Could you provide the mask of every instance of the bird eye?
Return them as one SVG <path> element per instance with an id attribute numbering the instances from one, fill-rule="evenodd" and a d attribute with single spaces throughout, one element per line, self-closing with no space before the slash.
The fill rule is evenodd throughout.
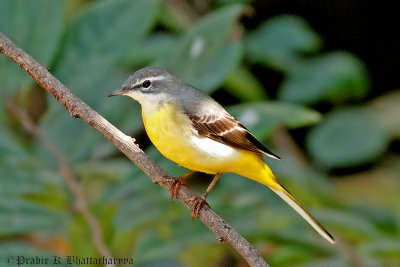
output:
<path id="1" fill-rule="evenodd" d="M 151 86 L 151 81 L 149 80 L 145 80 L 142 84 L 144 88 L 147 88 Z"/>

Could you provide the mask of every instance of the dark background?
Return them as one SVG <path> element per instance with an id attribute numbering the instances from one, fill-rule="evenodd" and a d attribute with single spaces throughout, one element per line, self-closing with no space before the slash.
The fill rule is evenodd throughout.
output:
<path id="1" fill-rule="evenodd" d="M 283 0 L 273 0 L 269 1 L 257 0 L 252 3 L 252 5 L 256 11 L 252 18 L 244 20 L 245 26 L 251 29 L 262 23 L 267 18 L 286 13 L 291 14 L 296 14 L 304 18 L 311 26 L 315 30 L 324 38 L 324 50 L 340 49 L 346 50 L 355 54 L 367 65 L 371 78 L 371 88 L 370 97 L 378 96 L 385 92 L 398 87 L 399 85 L 400 56 L 399 51 L 400 43 L 399 18 L 400 10 L 388 1 L 358 1 L 354 0 L 322 1 L 305 0 L 301 1 Z"/>
<path id="2" fill-rule="evenodd" d="M 255 13 L 250 17 L 244 17 L 243 22 L 248 30 L 254 29 L 268 18 L 286 14 L 297 15 L 304 18 L 316 32 L 320 34 L 324 40 L 323 51 L 340 50 L 348 51 L 359 57 L 367 67 L 371 80 L 368 98 L 374 98 L 399 87 L 400 65 L 400 27 L 399 18 L 400 10 L 391 1 L 370 1 L 352 0 L 324 1 L 304 0 L 300 1 L 286 0 L 272 0 L 268 1 L 256 0 L 251 3 Z M 280 73 L 264 68 L 255 67 L 253 70 L 264 84 L 269 84 L 268 90 L 271 95 L 275 95 L 283 78 Z M 333 170 L 334 174 L 347 174 L 370 168 L 370 163 L 363 166 Z M 292 130 L 294 137 L 298 143 L 303 145 L 306 133 L 305 129 Z M 323 113 L 330 112 L 331 106 L 327 103 L 320 103 L 315 108 Z M 400 142 L 394 140 L 389 147 L 392 152 L 400 152 Z"/>

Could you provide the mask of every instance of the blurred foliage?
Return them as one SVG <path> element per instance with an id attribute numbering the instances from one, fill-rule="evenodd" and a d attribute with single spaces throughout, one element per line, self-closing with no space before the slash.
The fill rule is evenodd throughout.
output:
<path id="1" fill-rule="evenodd" d="M 322 38 L 300 17 L 284 15 L 268 19 L 256 29 L 246 30 L 240 21 L 250 1 L 215 1 L 213 6 L 200 5 L 199 1 L 123 0 L 119 1 L 1 0 L 0 30 L 44 65 L 77 95 L 126 133 L 142 133 L 139 105 L 127 98 L 106 98 L 107 94 L 120 86 L 130 73 L 143 66 L 156 65 L 165 68 L 183 80 L 217 96 L 218 100 L 233 99 L 236 105 L 226 107 L 262 141 L 272 140 L 273 150 L 283 157 L 282 161 L 266 160 L 284 184 L 333 234 L 339 241 L 336 246 L 329 245 L 283 202 L 261 185 L 233 174 L 225 174 L 208 199 L 212 208 L 254 244 L 272 266 L 350 266 L 354 265 L 389 266 L 400 265 L 400 218 L 398 196 L 400 192 L 400 158 L 389 147 L 400 138 L 400 91 L 396 90 L 372 100 L 369 96 L 370 82 L 366 67 L 356 56 L 344 51 L 324 51 Z M 114 257 L 133 257 L 137 266 L 240 265 L 244 261 L 229 246 L 217 244 L 212 233 L 200 223 L 191 221 L 189 212 L 181 205 L 170 202 L 168 192 L 155 185 L 101 136 L 79 120 L 71 119 L 63 107 L 50 96 L 43 94 L 32 79 L 4 56 L 0 56 L 0 130 L 0 261 L 2 266 L 9 255 L 57 255 L 98 256 L 88 225 L 74 209 L 74 198 L 61 178 L 54 158 L 41 144 L 24 130 L 20 123 L 5 107 L 11 101 L 31 114 L 46 137 L 60 148 L 71 165 L 72 171 L 78 178 L 92 212 L 100 223 L 106 243 Z M 254 74 L 253 68 L 273 70 L 282 74 L 282 82 L 273 101 L 269 100 L 264 77 Z M 153 159 L 173 175 L 181 175 L 186 171 L 163 157 L 150 145 L 146 150 Z M 189 181 L 191 187 L 202 192 L 209 180 L 208 176 L 198 174 Z M 297 137 L 295 133 L 305 133 L 305 144 Z M 296 141 L 306 153 L 299 156 Z M 350 174 L 334 176 L 337 171 Z"/>

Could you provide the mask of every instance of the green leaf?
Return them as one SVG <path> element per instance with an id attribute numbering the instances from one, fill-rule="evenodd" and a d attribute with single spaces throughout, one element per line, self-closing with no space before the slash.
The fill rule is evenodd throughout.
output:
<path id="1" fill-rule="evenodd" d="M 4 167 L 8 166 L 6 165 L 11 165 L 12 162 L 16 162 L 16 161 L 20 162 L 27 159 L 26 151 L 27 152 L 24 148 L 18 141 L 19 141 L 10 129 L 5 126 L 0 124 L 1 135 L 0 138 L 0 164 L 4 164 Z"/>
<path id="2" fill-rule="evenodd" d="M 73 120 L 64 109 L 62 114 L 60 111 L 58 114 L 51 114 L 51 117 L 44 117 L 44 118 L 40 126 L 48 139 L 53 143 L 57 144 L 57 146 L 68 159 L 70 164 L 86 159 L 91 155 L 96 154 L 101 145 L 105 141 L 104 137 L 99 134 L 88 126 L 81 120 Z M 35 143 L 36 147 L 36 153 L 45 161 L 51 164 L 55 164 L 54 157 L 40 144 Z"/>
<path id="3" fill-rule="evenodd" d="M 307 137 L 307 146 L 314 160 L 325 167 L 332 168 L 354 167 L 372 161 L 381 155 L 387 148 L 389 141 L 389 137 L 386 131 L 363 109 L 343 109 L 329 114 L 322 123 L 318 125 L 311 131 Z"/>
<path id="4" fill-rule="evenodd" d="M 370 221 L 370 222 L 375 224 L 381 231 L 391 235 L 396 234 L 397 234 L 398 230 L 398 224 L 396 220 L 395 216 L 392 211 L 378 207 L 370 207 L 372 206 L 368 203 L 358 207 L 356 207 L 357 214 L 358 213 L 362 215 Z M 388 195 L 390 193 L 385 191 L 384 195 Z M 380 196 L 383 198 L 384 196 Z"/>
<path id="5" fill-rule="evenodd" d="M 18 0 L 4 0 L 1 2 L 0 15 L 0 32 L 2 32 L 9 38 L 43 65 L 49 65 L 53 57 L 61 36 L 65 1 L 41 0 L 36 1 Z M 0 56 L 0 79 L 2 82 L 0 89 L 0 97 L 4 92 L 15 91 L 20 88 L 29 86 L 34 83 L 31 77 L 17 65 L 4 56 Z"/>
<path id="6" fill-rule="evenodd" d="M 50 194 L 53 194 L 53 200 L 64 195 L 61 193 L 63 189 L 62 182 L 60 185 L 59 175 L 57 171 L 48 166 L 45 166 L 37 156 L 29 150 L 23 146 L 23 144 L 18 142 L 14 135 L 13 137 L 7 128 L 2 130 L 2 135 L 0 139 L 0 195 L 4 197 L 12 197 L 29 195 L 30 197 L 35 195 L 35 199 L 42 197 L 48 192 L 48 187 L 52 187 Z"/>
<path id="7" fill-rule="evenodd" d="M 19 195 L 26 194 L 43 193 L 45 190 L 45 182 L 38 169 L 39 166 L 30 166 L 25 162 L 21 162 L 21 164 L 14 164 L 7 166 L 7 163 L 0 162 L 0 195 L 5 196 L 17 194 Z"/>
<path id="8" fill-rule="evenodd" d="M 316 58 L 305 61 L 290 73 L 282 85 L 279 92 L 279 98 L 283 100 L 305 104 L 314 104 L 320 101 L 339 102 L 339 103 L 353 99 L 361 99 L 368 93 L 369 87 L 369 81 L 366 69 L 362 62 L 354 56 L 345 52 L 332 52 Z"/>
<path id="9" fill-rule="evenodd" d="M 81 177 L 83 179 L 87 177 L 90 179 L 90 177 L 97 177 L 94 179 L 99 180 L 113 181 L 117 182 L 121 180 L 127 173 L 131 172 L 133 167 L 132 163 L 126 158 L 124 157 L 120 159 L 114 159 L 85 161 L 81 163 L 74 166 L 74 168 L 80 178 Z"/>
<path id="10" fill-rule="evenodd" d="M 345 211 L 341 210 L 330 210 L 326 209 L 318 212 L 318 217 L 321 221 L 325 222 L 326 226 L 334 233 L 336 233 L 338 239 L 345 239 L 349 241 L 359 241 L 374 240 L 378 239 L 382 236 L 379 230 L 369 220 L 350 209 Z"/>
<path id="11" fill-rule="evenodd" d="M 239 64 L 242 53 L 242 46 L 240 40 L 232 41 L 228 41 L 229 37 L 233 30 L 239 16 L 242 10 L 242 6 L 238 5 L 229 5 L 213 12 L 207 16 L 203 18 L 190 29 L 175 46 L 175 49 L 158 60 L 155 64 L 169 70 L 172 73 L 184 81 L 204 90 L 210 92 L 217 87 L 232 70 Z"/>
<path id="12" fill-rule="evenodd" d="M 58 214 L 46 208 L 19 197 L 12 197 L 8 196 L 5 198 L 0 198 L 0 236 L 7 236 L 15 234 L 28 233 L 35 231 L 47 231 L 61 227 L 63 218 Z"/>
<path id="13" fill-rule="evenodd" d="M 382 96 L 375 99 L 367 105 L 367 109 L 370 113 L 377 121 L 380 125 L 386 129 L 392 136 L 398 139 L 400 138 L 400 90 L 395 90 Z"/>
<path id="14" fill-rule="evenodd" d="M 106 92 L 99 90 L 104 82 L 109 79 L 109 72 L 115 68 L 117 62 L 125 57 L 132 48 L 137 46 L 145 37 L 155 23 L 159 1 L 155 0 L 142 1 L 140 0 L 122 0 L 120 1 L 97 1 L 87 7 L 76 19 L 67 33 L 64 44 L 60 52 L 60 57 L 57 62 L 57 66 L 55 70 L 55 75 L 88 103 L 91 105 L 99 105 Z"/>
<path id="15" fill-rule="evenodd" d="M 132 49 L 140 44 L 155 23 L 159 1 L 155 0 L 141 1 L 121 0 L 123 1 L 101 1 L 88 5 L 72 25 L 67 34 L 54 74 L 77 95 L 94 108 L 98 107 L 103 116 L 118 119 L 125 122 L 129 121 L 131 131 L 141 123 L 140 113 L 136 112 L 138 107 L 132 104 L 133 102 L 128 99 L 110 99 L 106 97 L 110 92 L 120 87 L 128 75 L 118 70 L 118 62 L 124 58 Z M 84 159 L 98 152 L 96 150 L 101 148 L 104 138 L 89 128 L 81 121 L 72 119 L 59 103 L 52 99 L 48 111 L 41 121 L 41 127 L 52 142 L 56 143 L 72 162 Z M 42 151 L 41 155 L 49 155 Z"/>
<path id="16" fill-rule="evenodd" d="M 227 86 L 226 90 L 230 93 L 238 98 L 243 101 L 259 101 L 268 98 L 263 86 L 251 72 L 248 68 L 241 66 L 231 72 L 226 78 L 224 83 L 224 87 Z"/>
<path id="17" fill-rule="evenodd" d="M 242 104 L 229 107 L 228 111 L 233 115 L 258 137 L 263 137 L 272 133 L 274 129 L 280 125 L 285 125 L 289 128 L 292 129 L 314 124 L 320 121 L 321 116 L 318 112 L 302 106 L 290 103 L 274 102 L 261 102 L 257 103 Z"/>
<path id="18" fill-rule="evenodd" d="M 312 267 L 331 266 L 349 266 L 349 264 L 347 260 L 343 258 L 333 257 L 327 257 L 321 258 L 313 257 L 313 258 L 302 264 L 294 264 L 298 267 Z"/>
<path id="19" fill-rule="evenodd" d="M 301 17 L 289 15 L 285 15 L 277 17 L 265 22 L 257 29 L 246 36 L 246 54 L 251 62 L 263 64 L 268 67 L 283 71 L 287 71 L 293 68 L 301 58 L 303 53 L 311 53 L 319 50 L 322 42 L 320 38 Z"/>
<path id="20" fill-rule="evenodd" d="M 224 247 L 219 245 L 218 243 L 211 244 L 207 243 L 201 243 L 199 244 L 195 244 L 188 247 L 182 254 L 180 258 L 184 264 L 181 266 L 191 266 L 194 262 L 200 266 L 218 266 L 221 260 L 224 256 L 226 252 Z M 208 257 L 204 257 L 205 254 Z"/>
<path id="21" fill-rule="evenodd" d="M 137 66 L 147 65 L 152 62 L 158 58 L 162 57 L 170 52 L 177 41 L 177 37 L 171 34 L 162 32 L 164 33 L 155 33 L 151 35 L 138 46 L 132 48 L 127 56 L 123 60 L 125 64 L 129 65 L 133 63 Z"/>
<path id="22" fill-rule="evenodd" d="M 168 267 L 181 267 L 184 265 L 180 264 L 180 263 L 176 257 L 173 257 L 174 253 L 169 253 L 171 254 L 166 257 L 160 257 L 159 255 L 155 256 L 153 256 L 153 260 L 141 261 L 139 260 L 135 266 L 140 267 L 155 267 L 159 266 Z"/>
<path id="23" fill-rule="evenodd" d="M 169 199 L 161 194 L 157 194 L 163 197 L 154 198 L 150 196 L 145 196 L 144 192 L 139 192 L 135 190 L 131 190 L 137 194 L 133 197 L 126 198 L 121 202 L 114 219 L 114 223 L 121 229 L 127 229 L 135 227 L 142 227 L 147 224 L 157 222 L 168 209 L 170 204 L 170 203 L 165 202 Z M 142 207 L 146 207 L 145 209 Z"/>
<path id="24" fill-rule="evenodd" d="M 72 218 L 69 224 L 68 235 L 71 245 L 72 255 L 82 257 L 98 256 L 98 250 L 93 242 L 93 238 L 90 229 L 85 220 L 83 220 L 81 216 L 76 216 Z"/>
<path id="25" fill-rule="evenodd" d="M 30 244 L 18 241 L 14 241 L 9 241 L 0 243 L 0 261 L 3 266 L 21 266 L 25 265 L 26 266 L 44 266 L 48 265 L 49 266 L 53 265 L 53 260 L 56 254 L 54 252 L 44 251 L 34 247 L 34 244 Z M 37 262 L 36 264 L 28 264 L 27 262 L 23 262 L 24 258 L 26 260 L 32 259 L 36 259 L 43 260 L 44 262 L 41 263 Z M 57 266 L 72 266 L 65 264 L 67 263 L 63 259 L 60 264 L 55 265 Z M 17 262 L 18 258 L 16 257 L 20 257 L 20 262 L 18 265 Z M 48 259 L 46 265 L 45 260 Z"/>
<path id="26" fill-rule="evenodd" d="M 192 223 L 190 217 L 184 220 L 177 218 L 173 221 L 164 221 L 164 223 L 160 224 L 157 232 L 152 229 L 142 234 L 140 239 L 136 247 L 133 257 L 137 259 L 138 263 L 142 263 L 162 258 L 170 259 L 171 258 L 179 258 L 178 256 L 190 246 L 195 244 L 204 243 L 215 242 L 215 236 L 204 225 Z M 191 238 L 187 238 L 189 232 Z"/>
<path id="27" fill-rule="evenodd" d="M 160 12 L 158 20 L 162 27 L 164 27 L 168 30 L 174 32 L 181 32 L 187 30 L 193 23 L 193 19 L 191 16 L 190 12 L 183 12 L 180 5 L 173 4 L 163 1 L 162 4 L 162 12 Z"/>
<path id="28" fill-rule="evenodd" d="M 292 266 L 306 262 L 307 262 L 308 259 L 312 258 L 312 254 L 313 252 L 308 249 L 288 244 L 288 245 L 283 246 L 276 249 L 267 262 L 273 266 Z"/>
<path id="29" fill-rule="evenodd" d="M 167 200 L 168 200 L 167 192 L 158 187 L 154 187 L 154 185 L 144 173 L 138 168 L 131 168 L 131 172 L 124 177 L 124 180 L 110 184 L 104 193 L 102 203 L 114 202 L 117 206 L 116 213 L 113 219 L 115 227 L 118 229 L 130 229 L 139 227 L 140 228 L 149 223 L 155 222 L 167 211 L 170 204 Z M 144 206 L 149 208 L 147 209 L 143 209 Z M 155 193 L 157 192 L 164 192 L 162 193 Z"/>
<path id="30" fill-rule="evenodd" d="M 396 262 L 400 264 L 400 249 L 399 236 L 396 236 L 398 237 L 383 239 L 377 239 L 367 243 L 361 244 L 360 248 L 359 249 L 362 255 L 369 256 L 373 256 L 379 258 L 386 261 L 395 260 L 396 260 Z"/>
<path id="31" fill-rule="evenodd" d="M 136 194 L 135 190 L 136 191 L 140 192 L 152 190 L 151 189 L 152 182 L 147 183 L 145 179 L 149 179 L 145 175 L 142 170 L 137 167 L 133 166 L 130 164 L 132 168 L 130 173 L 126 175 L 123 179 L 123 181 L 119 181 L 114 183 L 109 186 L 107 190 L 103 195 L 102 201 L 106 203 L 108 202 L 119 201 L 123 199 Z"/>

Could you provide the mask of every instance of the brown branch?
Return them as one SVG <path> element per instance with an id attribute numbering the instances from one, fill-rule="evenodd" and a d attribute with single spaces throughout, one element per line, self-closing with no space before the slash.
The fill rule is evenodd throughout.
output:
<path id="1" fill-rule="evenodd" d="M 59 148 L 40 131 L 25 112 L 10 103 L 8 108 L 21 122 L 24 127 L 28 132 L 42 143 L 42 144 L 57 161 L 60 171 L 61 176 L 74 196 L 75 202 L 75 207 L 89 226 L 91 231 L 93 242 L 101 256 L 108 258 L 112 258 L 112 255 L 105 244 L 99 223 L 91 213 L 89 209 L 81 187 L 77 181 L 76 177 L 72 172 L 67 160 Z M 107 265 L 111 267 L 115 265 Z"/>
<path id="2" fill-rule="evenodd" d="M 71 93 L 68 88 L 51 75 L 49 71 L 24 51 L 18 47 L 0 32 L 0 52 L 6 55 L 23 69 L 43 88 L 56 98 L 69 112 L 73 118 L 80 118 L 87 123 L 110 141 L 134 163 L 146 173 L 154 183 L 158 184 L 168 190 L 172 182 L 162 183 L 163 178 L 172 178 L 169 174 L 151 160 L 134 142 L 131 137 L 124 134 L 81 100 Z M 213 231 L 219 241 L 224 241 L 230 243 L 234 249 L 240 253 L 250 266 L 268 266 L 254 247 L 221 218 L 209 208 L 203 208 L 200 213 L 199 218 L 207 227 Z M 178 192 L 177 198 L 190 209 L 193 203 L 184 203 L 184 200 L 197 195 L 185 186 L 182 186 Z"/>

